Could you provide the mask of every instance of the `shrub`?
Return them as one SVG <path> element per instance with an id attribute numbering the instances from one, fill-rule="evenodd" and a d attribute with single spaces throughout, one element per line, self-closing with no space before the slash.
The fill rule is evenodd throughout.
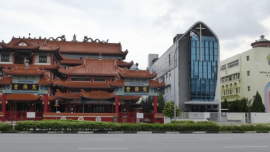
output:
<path id="1" fill-rule="evenodd" d="M 0 131 L 5 131 L 14 129 L 13 128 L 13 126 L 11 124 L 7 123 L 0 122 Z"/>

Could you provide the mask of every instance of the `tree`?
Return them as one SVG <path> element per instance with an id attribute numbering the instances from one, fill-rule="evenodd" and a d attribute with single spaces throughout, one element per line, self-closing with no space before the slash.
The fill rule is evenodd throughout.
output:
<path id="1" fill-rule="evenodd" d="M 259 91 L 257 91 L 251 107 L 250 108 L 250 112 L 265 112 L 265 107 L 262 101 L 260 94 L 257 92 Z"/>
<path id="2" fill-rule="evenodd" d="M 242 98 L 239 102 L 238 107 L 239 111 L 237 112 L 249 112 L 250 110 L 252 100 L 248 100 L 248 98 Z"/>
<path id="3" fill-rule="evenodd" d="M 222 108 L 227 109 L 229 108 L 227 99 L 225 97 L 225 100 L 221 103 L 222 107 Z"/>
<path id="4" fill-rule="evenodd" d="M 170 117 L 171 120 L 174 116 L 174 101 L 171 101 L 166 103 L 164 108 L 162 112 L 163 115 L 169 117 Z M 176 116 L 179 116 L 181 111 L 179 107 L 177 105 L 176 107 Z"/>
<path id="5" fill-rule="evenodd" d="M 158 104 L 157 111 L 158 113 L 162 113 L 162 111 L 164 108 L 165 104 L 165 100 L 162 94 L 160 93 L 159 92 L 158 100 Z"/>

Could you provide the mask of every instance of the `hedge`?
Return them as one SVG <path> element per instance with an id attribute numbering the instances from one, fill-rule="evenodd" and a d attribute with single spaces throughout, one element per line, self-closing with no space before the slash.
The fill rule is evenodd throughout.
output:
<path id="1" fill-rule="evenodd" d="M 125 123 L 101 122 L 85 121 L 65 120 L 45 120 L 41 121 L 20 121 L 16 123 L 15 129 L 21 131 L 37 130 L 56 131 L 68 131 L 66 130 L 75 131 L 93 131 L 97 130 L 116 131 L 217 131 L 219 130 L 219 126 L 217 124 L 213 123 L 175 123 L 161 124 L 139 123 L 135 124 Z"/>
<path id="2" fill-rule="evenodd" d="M 7 123 L 0 122 L 0 131 L 5 131 L 14 129 L 13 128 L 13 126 L 11 124 Z"/>

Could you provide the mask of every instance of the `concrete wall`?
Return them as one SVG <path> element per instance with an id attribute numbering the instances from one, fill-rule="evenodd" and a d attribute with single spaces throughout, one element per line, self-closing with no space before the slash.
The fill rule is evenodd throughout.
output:
<path id="1" fill-rule="evenodd" d="M 251 123 L 270 123 L 270 113 L 251 113 L 250 115 L 251 119 Z"/>

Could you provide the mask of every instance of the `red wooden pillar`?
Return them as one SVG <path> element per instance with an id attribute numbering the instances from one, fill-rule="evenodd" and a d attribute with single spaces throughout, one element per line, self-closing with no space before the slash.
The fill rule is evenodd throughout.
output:
<path id="1" fill-rule="evenodd" d="M 119 96 L 117 95 L 115 95 L 115 113 L 117 113 L 118 115 L 119 111 Z"/>
<path id="2" fill-rule="evenodd" d="M 157 112 L 157 96 L 154 96 L 154 114 L 153 112 L 154 116 Z"/>
<path id="3" fill-rule="evenodd" d="M 47 113 L 48 111 L 48 94 L 44 94 L 44 113 Z"/>
<path id="4" fill-rule="evenodd" d="M 2 93 L 2 111 L 4 115 L 4 119 L 6 115 L 6 93 Z"/>
<path id="5" fill-rule="evenodd" d="M 66 112 L 69 113 L 70 108 L 70 104 L 67 104 L 66 107 Z"/>

